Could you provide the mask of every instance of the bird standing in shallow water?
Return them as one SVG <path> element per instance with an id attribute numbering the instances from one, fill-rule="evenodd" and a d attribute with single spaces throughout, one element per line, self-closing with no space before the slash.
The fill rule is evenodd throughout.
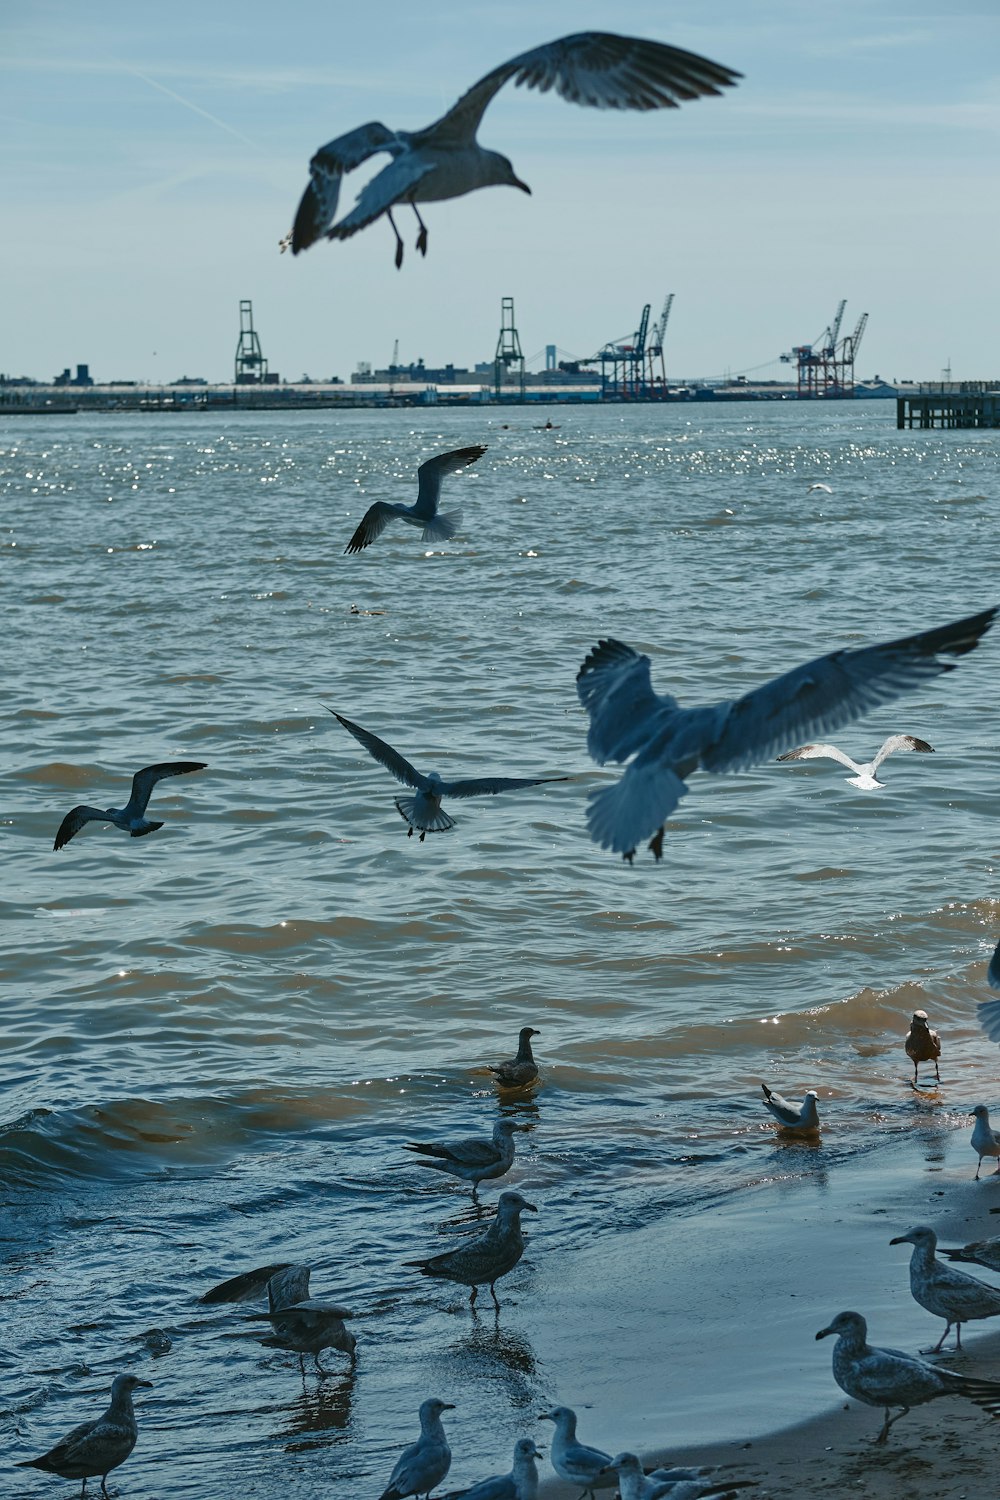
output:
<path id="1" fill-rule="evenodd" d="M 515 1191 L 506 1191 L 499 1196 L 496 1217 L 485 1232 L 470 1239 L 456 1250 L 405 1264 L 420 1269 L 424 1275 L 447 1279 L 471 1287 L 470 1307 L 475 1307 L 478 1286 L 488 1284 L 496 1309 L 501 1307 L 495 1291 L 495 1283 L 515 1267 L 521 1258 L 525 1247 L 520 1225 L 520 1216 L 523 1210 L 537 1212 L 536 1208 Z"/>
<path id="2" fill-rule="evenodd" d="M 941 1083 L 938 1064 L 941 1053 L 941 1043 L 939 1034 L 930 1028 L 927 1013 L 922 1010 L 917 1010 L 913 1014 L 909 1031 L 904 1042 L 904 1049 L 914 1066 L 914 1088 L 918 1083 L 918 1069 L 921 1062 L 934 1062 L 936 1082 Z"/>
<path id="3" fill-rule="evenodd" d="M 441 484 L 444 477 L 475 463 L 486 451 L 485 446 L 476 445 L 440 454 L 420 465 L 418 469 L 418 498 L 412 506 L 378 501 L 368 508 L 345 549 L 345 554 L 357 553 L 366 548 L 379 537 L 391 520 L 396 519 L 421 528 L 421 541 L 425 543 L 451 540 L 461 524 L 461 513 L 457 511 L 439 514 L 437 509 Z"/>
<path id="4" fill-rule="evenodd" d="M 979 1179 L 982 1160 L 986 1157 L 998 1158 L 997 1170 L 993 1175 L 1000 1175 L 1000 1133 L 991 1128 L 988 1109 L 985 1104 L 977 1104 L 969 1115 L 976 1120 L 970 1143 L 972 1147 L 978 1154 L 977 1170 L 974 1181 Z"/>
<path id="5" fill-rule="evenodd" d="M 87 1478 L 101 1476 L 101 1492 L 108 1497 L 106 1481 L 109 1472 L 124 1463 L 134 1448 L 138 1434 L 132 1398 L 132 1391 L 138 1387 L 151 1388 L 152 1383 L 130 1374 L 116 1376 L 112 1384 L 110 1405 L 101 1417 L 78 1425 L 50 1450 L 39 1458 L 20 1462 L 19 1467 L 33 1467 L 53 1473 L 64 1479 L 82 1479 L 80 1498 L 85 1497 Z"/>
<path id="6" fill-rule="evenodd" d="M 161 779 L 206 769 L 205 763 L 179 762 L 161 763 L 147 767 L 134 774 L 130 798 L 124 809 L 110 808 L 103 810 L 86 805 L 78 805 L 66 814 L 57 832 L 53 846 L 54 850 L 62 849 L 88 821 L 110 822 L 119 828 L 129 832 L 132 837 L 139 837 L 160 829 L 164 824 L 160 821 L 149 821 L 144 816 L 153 788 Z"/>
<path id="7" fill-rule="evenodd" d="M 530 1126 L 502 1118 L 495 1125 L 490 1140 L 473 1138 L 447 1143 L 406 1143 L 404 1149 L 431 1157 L 416 1164 L 421 1166 L 446 1173 L 472 1184 L 475 1200 L 479 1181 L 499 1179 L 510 1170 L 515 1157 L 514 1132 L 530 1130 Z"/>
<path id="8" fill-rule="evenodd" d="M 531 1037 L 541 1034 L 538 1030 L 527 1025 L 519 1031 L 518 1048 L 516 1056 L 497 1065 L 487 1065 L 501 1088 L 521 1088 L 533 1082 L 538 1077 L 538 1068 L 532 1052 Z"/>
<path id="9" fill-rule="evenodd" d="M 409 203 L 420 226 L 415 248 L 426 255 L 427 231 L 416 204 L 455 198 L 491 185 L 509 185 L 530 194 L 530 188 L 516 176 L 509 158 L 480 146 L 475 137 L 488 104 L 509 79 L 544 92 L 553 89 L 567 101 L 597 108 L 644 110 L 672 107 L 733 85 L 741 75 L 706 58 L 657 42 L 600 32 L 572 34 L 522 53 L 491 71 L 464 94 L 443 118 L 416 132 L 393 131 L 375 120 L 321 146 L 310 162 L 310 181 L 300 202 L 289 240 L 295 255 L 323 237 L 344 240 L 386 214 L 396 239 L 395 265 L 401 267 L 404 246 L 391 212 L 396 204 Z M 383 150 L 393 159 L 363 189 L 353 210 L 335 223 L 342 176 Z"/>

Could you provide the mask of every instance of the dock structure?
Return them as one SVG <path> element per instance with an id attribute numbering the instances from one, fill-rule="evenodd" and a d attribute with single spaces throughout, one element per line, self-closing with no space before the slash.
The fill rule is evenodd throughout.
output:
<path id="1" fill-rule="evenodd" d="M 897 397 L 897 429 L 913 428 L 924 429 L 948 428 L 953 429 L 1000 428 L 1000 381 L 994 382 L 968 382 L 921 385 L 918 391 Z"/>

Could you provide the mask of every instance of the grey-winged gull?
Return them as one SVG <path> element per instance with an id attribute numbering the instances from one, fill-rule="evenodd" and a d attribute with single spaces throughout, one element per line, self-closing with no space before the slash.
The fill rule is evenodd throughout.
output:
<path id="1" fill-rule="evenodd" d="M 874 646 L 835 651 L 761 684 L 740 698 L 683 710 L 672 696 L 659 696 L 651 687 L 649 658 L 616 639 L 601 640 L 586 657 L 577 675 L 578 696 L 589 715 L 588 750 L 596 763 L 630 762 L 616 784 L 590 793 L 587 814 L 590 836 L 597 844 L 631 859 L 639 843 L 648 837 L 655 858 L 661 858 L 666 819 L 687 791 L 685 779 L 699 768 L 712 773 L 733 773 L 768 760 L 808 734 L 835 730 L 955 667 L 940 657 L 960 656 L 974 649 L 998 613 L 995 607 L 944 626 Z"/>
<path id="2" fill-rule="evenodd" d="M 470 1306 L 475 1306 L 479 1286 L 488 1284 L 495 1305 L 499 1310 L 500 1304 L 495 1291 L 495 1283 L 514 1268 L 522 1257 L 525 1246 L 520 1224 L 520 1216 L 523 1211 L 537 1212 L 537 1208 L 517 1192 L 507 1190 L 499 1196 L 495 1218 L 484 1233 L 479 1234 L 454 1250 L 405 1264 L 420 1269 L 425 1276 L 447 1279 L 471 1287 Z"/>
<path id="3" fill-rule="evenodd" d="M 533 1082 L 538 1077 L 538 1067 L 532 1052 L 531 1037 L 539 1035 L 539 1030 L 528 1025 L 520 1029 L 518 1039 L 518 1049 L 514 1058 L 506 1060 L 497 1065 L 487 1065 L 501 1088 L 521 1088 Z"/>
<path id="4" fill-rule="evenodd" d="M 137 1426 L 131 1393 L 138 1387 L 151 1388 L 152 1383 L 131 1374 L 120 1374 L 112 1381 L 110 1405 L 99 1418 L 79 1424 L 46 1453 L 38 1458 L 19 1462 L 18 1467 L 32 1467 L 51 1472 L 66 1480 L 82 1479 L 80 1495 L 85 1497 L 87 1478 L 101 1476 L 101 1492 L 107 1497 L 106 1476 L 129 1457 L 137 1441 Z"/>
<path id="5" fill-rule="evenodd" d="M 389 522 L 396 519 L 421 528 L 421 542 L 437 542 L 451 540 L 461 524 L 461 512 L 439 513 L 437 509 L 442 479 L 475 463 L 486 451 L 485 446 L 475 445 L 439 454 L 418 467 L 418 495 L 414 505 L 377 501 L 368 508 L 345 549 L 346 554 L 356 553 L 366 548 L 379 537 Z"/>
<path id="6" fill-rule="evenodd" d="M 960 1248 L 952 1248 L 938 1247 L 939 1252 L 953 1261 L 978 1264 L 992 1271 L 1000 1273 L 1000 1238 L 993 1238 L 984 1241 L 972 1242 Z"/>
<path id="7" fill-rule="evenodd" d="M 608 1466 L 618 1474 L 620 1500 L 711 1500 L 733 1500 L 751 1481 L 725 1481 L 713 1476 L 709 1470 L 690 1468 L 661 1468 L 645 1471 L 637 1455 L 625 1451 L 614 1457 Z"/>
<path id="8" fill-rule="evenodd" d="M 529 1130 L 530 1126 L 507 1119 L 499 1119 L 495 1125 L 490 1139 L 470 1138 L 448 1142 L 413 1142 L 404 1144 L 404 1149 L 432 1158 L 420 1161 L 417 1165 L 442 1172 L 471 1183 L 475 1198 L 479 1182 L 499 1179 L 511 1169 L 515 1155 L 514 1132 Z"/>
<path id="9" fill-rule="evenodd" d="M 333 710 L 328 709 L 369 753 L 399 781 L 418 792 L 414 798 L 395 798 L 395 806 L 408 825 L 408 838 L 417 830 L 422 843 L 427 832 L 447 831 L 455 826 L 455 821 L 440 807 L 443 796 L 461 798 L 491 795 L 569 779 L 565 777 L 510 778 L 490 777 L 444 781 L 436 771 L 424 774 L 416 770 L 404 757 L 373 733 L 364 729 Z"/>
<path id="10" fill-rule="evenodd" d="M 561 1478 L 583 1487 L 583 1495 L 593 1496 L 597 1490 L 615 1488 L 619 1477 L 610 1467 L 611 1455 L 579 1442 L 576 1435 L 577 1416 L 574 1410 L 565 1406 L 557 1406 L 540 1414 L 540 1419 L 552 1421 L 555 1429 L 550 1452 L 552 1465 Z"/>
<path id="11" fill-rule="evenodd" d="M 1000 1043 L 1000 1001 L 981 1002 L 977 1007 L 977 1017 L 983 1030 L 991 1041 Z M 987 984 L 995 991 L 1000 991 L 1000 942 L 998 942 L 991 957 L 987 972 Z"/>
<path id="12" fill-rule="evenodd" d="M 324 1372 L 319 1356 L 324 1349 L 331 1348 L 354 1357 L 356 1341 L 352 1333 L 344 1327 L 344 1320 L 355 1316 L 351 1311 L 331 1301 L 310 1296 L 311 1267 L 300 1263 L 289 1263 L 258 1269 L 230 1279 L 211 1289 L 199 1300 L 209 1304 L 250 1300 L 267 1291 L 268 1312 L 250 1316 L 250 1321 L 266 1320 L 271 1323 L 273 1334 L 260 1342 L 269 1346 L 285 1349 L 300 1355 L 313 1354 L 318 1372 Z"/>
<path id="13" fill-rule="evenodd" d="M 892 1238 L 890 1245 L 910 1243 L 913 1247 L 910 1259 L 910 1290 L 915 1301 L 933 1315 L 946 1321 L 945 1331 L 931 1353 L 940 1351 L 952 1327 L 956 1328 L 956 1350 L 961 1349 L 961 1323 L 1000 1315 L 1000 1290 L 937 1260 L 935 1253 L 937 1238 L 935 1231 L 927 1226 L 916 1226 L 905 1234 Z"/>
<path id="14" fill-rule="evenodd" d="M 509 80 L 545 92 L 553 89 L 565 100 L 589 107 L 638 110 L 672 107 L 733 85 L 741 75 L 706 58 L 654 41 L 600 32 L 567 35 L 518 55 L 487 73 L 440 119 L 417 132 L 393 131 L 374 120 L 328 142 L 310 161 L 310 181 L 299 204 L 289 242 L 295 255 L 321 238 L 346 239 L 386 214 L 396 238 L 395 265 L 401 267 L 404 246 L 391 212 L 397 204 L 409 203 L 418 219 L 419 232 L 415 247 L 425 255 L 428 234 L 416 204 L 459 197 L 483 187 L 505 185 L 530 193 L 507 157 L 479 145 L 476 137 L 484 112 L 494 97 Z M 335 222 L 342 177 L 381 151 L 392 159 L 362 190 L 352 211 Z"/>
<path id="15" fill-rule="evenodd" d="M 515 1443 L 512 1470 L 507 1474 L 486 1479 L 468 1489 L 455 1492 L 448 1500 L 537 1500 L 539 1480 L 536 1460 L 542 1453 L 531 1438 L 521 1438 Z"/>
<path id="16" fill-rule="evenodd" d="M 838 1336 L 833 1351 L 833 1374 L 837 1383 L 849 1396 L 866 1404 L 884 1409 L 884 1423 L 874 1442 L 885 1443 L 891 1426 L 915 1406 L 941 1396 L 954 1395 L 965 1397 L 984 1409 L 992 1416 L 1000 1416 L 1000 1383 L 956 1374 L 898 1350 L 868 1346 L 866 1319 L 856 1312 L 846 1311 L 837 1315 L 827 1327 L 816 1333 L 817 1340 L 832 1334 Z M 895 1417 L 889 1418 L 892 1407 L 902 1408 Z"/>
<path id="17" fill-rule="evenodd" d="M 150 765 L 134 774 L 129 802 L 122 808 L 99 809 L 88 805 L 79 805 L 70 810 L 63 819 L 55 837 L 53 848 L 57 851 L 67 844 L 88 821 L 108 822 L 138 838 L 160 829 L 163 821 L 146 820 L 145 813 L 153 788 L 162 779 L 206 769 L 205 763 L 178 761 Z"/>
<path id="18" fill-rule="evenodd" d="M 892 753 L 903 751 L 934 753 L 934 747 L 924 740 L 906 734 L 897 734 L 885 739 L 871 762 L 858 763 L 834 746 L 826 743 L 810 743 L 776 756 L 777 761 L 784 762 L 816 758 L 832 759 L 856 773 L 847 779 L 848 784 L 864 790 L 884 789 L 885 783 L 878 779 L 877 772 L 883 761 Z"/>
<path id="19" fill-rule="evenodd" d="M 988 1108 L 985 1104 L 979 1103 L 969 1114 L 976 1122 L 973 1130 L 970 1144 L 978 1156 L 977 1170 L 974 1181 L 979 1179 L 982 1160 L 986 1157 L 998 1158 L 997 1170 L 993 1175 L 1000 1175 L 1000 1133 L 991 1127 Z"/>
<path id="20" fill-rule="evenodd" d="M 764 1094 L 764 1105 L 784 1130 L 806 1133 L 819 1131 L 820 1125 L 816 1103 L 818 1096 L 816 1090 L 811 1090 L 806 1093 L 801 1105 L 793 1104 L 762 1082 L 761 1087 Z"/>
<path id="21" fill-rule="evenodd" d="M 411 1496 L 426 1495 L 446 1477 L 451 1463 L 451 1452 L 441 1421 L 441 1412 L 454 1409 L 454 1405 L 435 1398 L 428 1398 L 419 1407 L 420 1438 L 403 1451 L 393 1468 L 388 1485 L 379 1500 L 404 1500 Z"/>
<path id="22" fill-rule="evenodd" d="M 927 1013 L 923 1010 L 916 1010 L 913 1014 L 909 1030 L 904 1041 L 904 1049 L 914 1066 L 914 1087 L 918 1082 L 918 1069 L 921 1062 L 934 1062 L 936 1082 L 941 1083 L 938 1064 L 941 1054 L 941 1041 L 938 1032 L 930 1028 Z"/>

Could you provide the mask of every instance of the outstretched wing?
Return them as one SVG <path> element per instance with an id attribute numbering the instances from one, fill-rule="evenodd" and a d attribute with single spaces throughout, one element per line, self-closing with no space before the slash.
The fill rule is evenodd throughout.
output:
<path id="1" fill-rule="evenodd" d="M 467 779 L 449 783 L 442 783 L 440 795 L 458 798 L 491 795 L 557 781 L 567 781 L 568 776 L 523 779 L 519 778 L 489 778 Z"/>
<path id="2" fill-rule="evenodd" d="M 894 753 L 904 751 L 913 751 L 923 753 L 935 753 L 933 748 L 927 741 L 908 735 L 895 735 L 887 738 L 879 749 L 874 758 L 872 770 L 876 770 L 886 757 Z"/>
<path id="3" fill-rule="evenodd" d="M 396 507 L 386 502 L 379 501 L 370 506 L 352 536 L 345 550 L 345 555 L 359 552 L 371 544 L 382 533 L 389 522 L 397 512 Z"/>
<path id="4" fill-rule="evenodd" d="M 650 659 L 617 640 L 609 638 L 598 642 L 585 659 L 577 675 L 577 695 L 590 716 L 588 751 L 598 765 L 610 760 L 624 761 L 648 741 L 662 719 L 677 710 L 676 700 L 668 696 L 661 697 L 652 690 L 650 678 Z"/>
<path id="5" fill-rule="evenodd" d="M 414 517 L 422 521 L 429 521 L 436 512 L 441 483 L 444 477 L 476 462 L 486 451 L 485 445 L 474 445 L 438 455 L 426 461 L 418 468 L 418 496 L 412 512 Z"/>
<path id="6" fill-rule="evenodd" d="M 434 159 L 408 150 L 404 155 L 388 165 L 371 180 L 360 193 L 352 210 L 326 231 L 328 239 L 346 239 L 373 222 L 398 202 L 407 199 L 412 191 L 436 166 Z"/>
<path id="7" fill-rule="evenodd" d="M 961 656 L 974 649 L 995 620 L 997 607 L 915 635 L 866 648 L 835 651 L 769 681 L 729 705 L 716 740 L 703 751 L 700 764 L 711 772 L 735 772 L 776 756 L 789 741 L 796 742 L 811 733 L 837 730 L 878 706 L 890 702 L 955 666 L 940 660 L 940 656 Z"/>
<path id="8" fill-rule="evenodd" d="M 104 811 L 87 805 L 78 805 L 68 812 L 61 823 L 55 837 L 53 849 L 58 850 L 65 846 L 88 821 L 110 821 Z"/>
<path id="9" fill-rule="evenodd" d="M 342 177 L 379 151 L 385 150 L 397 152 L 403 148 L 396 135 L 379 122 L 370 122 L 329 143 L 318 150 L 310 162 L 310 181 L 299 204 L 291 235 L 291 247 L 294 255 L 309 247 L 331 227 L 336 214 Z"/>
<path id="10" fill-rule="evenodd" d="M 130 799 L 124 811 L 128 817 L 140 817 L 144 814 L 154 787 L 159 781 L 166 778 L 198 771 L 206 768 L 206 763 L 184 762 L 170 762 L 156 764 L 145 768 L 134 774 Z"/>
<path id="11" fill-rule="evenodd" d="M 830 758 L 860 775 L 862 768 L 843 752 L 836 747 L 825 743 L 811 743 L 789 751 L 777 756 L 777 761 L 789 761 L 816 758 Z"/>
<path id="12" fill-rule="evenodd" d="M 199 1299 L 202 1304 L 209 1304 L 245 1301 L 263 1295 L 271 1278 L 289 1267 L 290 1263 L 277 1263 L 237 1275 L 211 1288 Z"/>
<path id="13" fill-rule="evenodd" d="M 981 1003 L 977 1007 L 977 1018 L 982 1029 L 990 1040 L 1000 1044 L 1000 999 Z M 987 981 L 990 988 L 1000 992 L 1000 942 L 998 942 L 990 961 L 987 972 Z"/>
<path id="14" fill-rule="evenodd" d="M 424 790 L 427 785 L 427 778 L 417 771 L 407 760 L 380 738 L 330 709 L 329 710 L 372 756 L 376 761 L 387 769 L 400 782 L 417 790 Z"/>
<path id="15" fill-rule="evenodd" d="M 719 93 L 721 88 L 734 85 L 742 75 L 698 55 L 654 41 L 600 32 L 585 32 L 565 36 L 521 54 L 491 71 L 462 96 L 444 117 L 415 138 L 420 141 L 433 135 L 435 142 L 466 141 L 474 137 L 488 104 L 508 80 L 544 92 L 553 89 L 567 101 L 588 107 L 645 110 L 678 106 L 681 102 Z"/>

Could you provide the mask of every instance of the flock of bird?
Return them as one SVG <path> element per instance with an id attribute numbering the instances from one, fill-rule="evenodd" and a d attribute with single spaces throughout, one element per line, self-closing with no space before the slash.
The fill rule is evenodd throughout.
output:
<path id="1" fill-rule="evenodd" d="M 737 699 L 688 708 L 652 688 L 650 658 L 615 638 L 598 640 L 579 668 L 575 686 L 589 721 L 587 746 L 594 763 L 624 765 L 620 779 L 589 794 L 586 819 L 592 841 L 631 862 L 642 841 L 660 861 L 668 822 L 694 771 L 734 773 L 769 760 L 833 759 L 852 770 L 851 786 L 871 792 L 884 786 L 876 773 L 895 751 L 933 752 L 930 743 L 909 735 L 890 735 L 869 763 L 859 764 L 832 745 L 808 738 L 837 730 L 955 668 L 952 660 L 974 650 L 998 613 L 994 607 L 942 626 L 860 649 L 836 649 L 751 689 Z M 346 239 L 384 215 L 396 236 L 395 264 L 403 263 L 403 243 L 392 213 L 407 204 L 418 220 L 417 250 L 426 254 L 428 232 L 417 206 L 498 184 L 530 191 L 506 157 L 481 147 L 475 138 L 488 103 L 509 80 L 590 107 L 641 110 L 669 107 L 734 86 L 740 74 L 704 58 L 652 41 L 588 31 L 522 53 L 483 76 L 440 120 L 416 132 L 394 131 L 375 121 L 339 136 L 317 151 L 287 244 L 295 255 L 321 238 Z M 907 1354 L 868 1346 L 865 1318 L 844 1311 L 815 1337 L 834 1335 L 833 1376 L 849 1395 L 886 1411 L 878 1442 L 910 1407 L 948 1394 L 962 1396 L 1000 1416 L 1000 1384 L 958 1375 Z M 316 1358 L 328 1348 L 356 1358 L 350 1310 L 310 1293 L 310 1267 L 282 1262 L 234 1277 L 204 1294 L 205 1304 L 267 1298 L 268 1344 Z M 551 1461 L 558 1475 L 581 1486 L 584 1497 L 618 1486 L 623 1500 L 688 1500 L 735 1495 L 746 1481 L 727 1481 L 695 1467 L 645 1471 L 634 1453 L 610 1455 L 578 1441 L 574 1410 L 560 1405 L 540 1415 L 554 1424 Z M 412 836 L 454 828 L 441 799 L 499 794 L 569 777 L 443 779 L 437 772 L 423 773 L 379 737 L 336 712 L 338 721 L 376 761 L 417 795 L 395 802 Z M 73 1480 L 100 1476 L 105 1496 L 107 1475 L 127 1459 L 137 1438 L 132 1392 L 150 1383 L 125 1373 L 114 1378 L 108 1411 L 75 1428 L 43 1456 L 22 1463 Z M 538 1210 L 517 1191 L 504 1191 L 490 1225 L 453 1250 L 406 1263 L 423 1274 L 470 1287 L 473 1307 L 480 1287 L 487 1285 L 499 1313 L 496 1284 L 524 1254 L 521 1214 Z M 890 1243 L 912 1243 L 911 1288 L 916 1301 L 947 1324 L 936 1353 L 954 1325 L 959 1342 L 962 1322 L 1000 1315 L 1000 1291 L 937 1260 L 935 1231 L 920 1225 Z M 448 542 L 459 530 L 460 516 L 438 511 L 442 480 L 481 459 L 487 449 L 478 443 L 435 456 L 419 466 L 417 499 L 411 506 L 377 501 L 367 511 L 344 549 L 351 555 L 371 546 L 393 520 L 418 528 L 424 543 Z M 489 1139 L 407 1143 L 420 1165 L 473 1185 L 501 1179 L 514 1163 L 516 1123 L 501 1118 Z M 452 1455 L 440 1418 L 453 1404 L 431 1397 L 420 1404 L 420 1438 L 399 1456 L 381 1500 L 428 1495 L 448 1474 Z M 207 769 L 202 763 L 176 760 L 138 770 L 124 808 L 76 806 L 61 821 L 53 848 L 62 850 L 89 821 L 104 821 L 139 838 L 164 826 L 145 817 L 151 794 L 161 780 Z M 526 1435 L 515 1444 L 512 1469 L 461 1492 L 470 1500 L 535 1500 L 540 1448 Z M 782 1129 L 805 1132 L 819 1129 L 815 1090 L 796 1106 L 762 1084 L 766 1106 Z M 530 1047 L 536 1028 L 523 1027 L 516 1057 L 492 1069 L 500 1089 L 532 1088 L 539 1072 Z M 351 212 L 336 218 L 342 177 L 382 151 L 391 160 L 364 188 Z M 937 1080 L 941 1043 L 918 1010 L 905 1043 L 917 1086 L 919 1063 L 933 1061 Z M 986 1105 L 978 1105 L 972 1144 L 979 1156 L 1000 1158 L 1000 1133 L 991 1129 Z M 951 1258 L 1000 1269 L 999 1239 L 944 1252 Z M 984 1029 L 1000 1041 L 1000 1000 L 981 1007 Z M 990 985 L 1000 991 L 1000 944 L 989 970 Z"/>

